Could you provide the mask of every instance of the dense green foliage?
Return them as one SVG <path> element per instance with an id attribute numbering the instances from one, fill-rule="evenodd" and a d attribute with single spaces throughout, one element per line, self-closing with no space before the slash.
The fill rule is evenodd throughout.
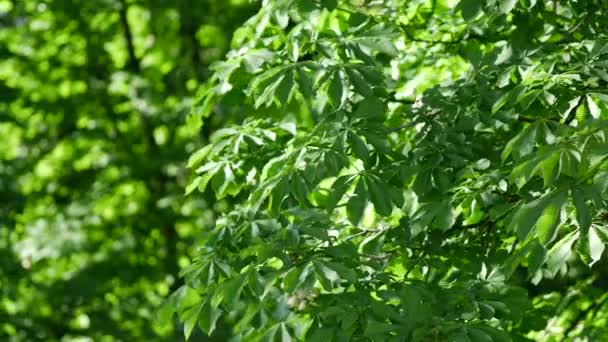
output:
<path id="1" fill-rule="evenodd" d="M 217 114 L 201 134 L 184 126 L 195 89 L 209 77 L 208 65 L 224 56 L 230 47 L 231 32 L 254 13 L 257 6 L 246 1 L 125 0 L 0 0 L 0 341 L 166 341 L 184 340 L 180 329 L 155 321 L 156 312 L 168 294 L 181 285 L 178 270 L 187 264 L 193 241 L 214 222 L 214 203 L 203 197 L 183 199 L 183 191 L 188 178 L 185 163 L 189 154 L 207 140 L 209 133 L 227 119 Z"/>
<path id="2" fill-rule="evenodd" d="M 608 0 L 266 0 L 256 4 L 244 0 L 0 0 L 0 341 L 206 341 L 608 341 L 608 261 L 605 249 L 608 231 Z"/>
<path id="3" fill-rule="evenodd" d="M 608 339 L 608 267 L 603 255 L 608 236 L 607 202 L 608 188 L 608 17 L 608 1 L 464 0 L 267 0 L 258 13 L 235 32 L 234 48 L 223 62 L 213 65 L 214 74 L 197 97 L 190 127 L 195 129 L 218 115 L 230 115 L 234 123 L 214 133 L 209 144 L 192 154 L 188 164 L 195 174 L 186 192 L 202 191 L 228 203 L 212 230 L 203 236 L 192 264 L 183 271 L 187 283 L 171 296 L 162 316 L 178 313 L 188 335 L 196 326 L 210 334 L 221 316 L 232 324 L 236 341 L 507 341 L 604 340 Z"/>

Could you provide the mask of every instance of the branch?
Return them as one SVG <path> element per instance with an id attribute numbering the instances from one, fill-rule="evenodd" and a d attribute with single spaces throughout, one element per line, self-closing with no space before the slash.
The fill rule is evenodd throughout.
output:
<path id="1" fill-rule="evenodd" d="M 197 31 L 197 27 L 195 18 L 194 18 L 188 5 L 179 5 L 180 25 L 180 33 L 190 41 L 191 49 L 190 55 L 195 77 L 199 80 L 202 80 L 202 76 L 201 72 L 203 69 L 200 62 L 201 60 L 201 56 L 199 47 L 199 43 L 196 36 Z M 187 45 L 184 45 L 184 53 L 188 54 Z"/>
<path id="2" fill-rule="evenodd" d="M 564 334 L 561 340 L 563 342 L 567 341 L 569 336 L 572 332 L 591 311 L 592 315 L 590 318 L 593 318 L 601 308 L 608 300 L 608 296 L 605 296 L 602 301 L 598 301 L 592 304 L 585 310 L 581 310 L 576 317 L 564 332 Z"/>
<path id="3" fill-rule="evenodd" d="M 416 263 L 410 268 L 407 271 L 404 275 L 404 279 L 408 277 L 412 270 L 419 266 L 421 263 L 425 255 L 425 251 L 422 251 L 418 257 Z"/>
<path id="4" fill-rule="evenodd" d="M 392 128 L 389 129 L 388 132 L 391 133 L 404 129 L 410 128 L 420 123 L 426 123 L 423 121 L 415 121 L 414 119 L 414 121 Z M 426 115 L 424 118 L 432 118 L 436 116 L 440 113 L 440 111 L 436 111 Z"/>
<path id="5" fill-rule="evenodd" d="M 401 99 L 395 98 L 393 95 L 393 97 L 389 99 L 389 101 L 394 102 L 400 103 L 403 104 L 407 104 L 411 105 L 415 104 L 416 101 L 415 100 L 405 99 Z"/>
<path id="6" fill-rule="evenodd" d="M 120 4 L 119 11 L 120 21 L 123 28 L 123 32 L 127 47 L 129 58 L 129 66 L 132 71 L 138 73 L 140 70 L 140 62 L 136 56 L 135 51 L 132 34 L 128 20 L 127 15 L 127 11 L 128 7 L 125 0 L 120 0 Z"/>
<path id="7" fill-rule="evenodd" d="M 388 253 L 377 255 L 364 253 L 360 253 L 361 256 L 371 259 L 379 261 L 383 261 L 384 260 L 389 259 L 395 255 L 392 253 Z"/>
<path id="8" fill-rule="evenodd" d="M 437 2 L 437 0 L 432 0 L 431 6 L 431 10 L 429 15 L 427 19 L 427 28 L 430 23 L 430 19 L 434 16 L 436 8 Z"/>
<path id="9" fill-rule="evenodd" d="M 126 4 L 126 0 L 120 0 L 119 14 L 125 40 L 126 41 L 129 58 L 128 70 L 136 74 L 140 73 L 141 69 L 141 64 L 135 53 L 135 49 L 133 41 L 133 37 L 127 16 L 128 5 Z M 146 115 L 140 111 L 138 111 L 146 146 L 154 153 L 158 153 L 159 147 L 156 143 L 153 134 L 153 127 Z"/>
<path id="10" fill-rule="evenodd" d="M 389 228 L 370 229 L 361 227 L 357 227 L 355 228 L 359 230 L 359 232 L 346 236 L 343 240 L 343 241 L 347 241 L 359 236 L 365 235 L 366 234 L 377 233 L 381 233 Z"/>
<path id="11" fill-rule="evenodd" d="M 407 38 L 412 41 L 433 44 L 440 44 L 449 45 L 458 44 L 462 42 L 462 39 L 445 41 L 443 40 L 429 40 L 423 39 L 416 37 L 407 30 L 409 29 L 406 25 L 400 24 L 399 26 Z"/>
<path id="12" fill-rule="evenodd" d="M 410 128 L 419 123 L 417 122 L 413 121 L 415 122 L 410 122 L 406 124 L 401 125 L 390 129 L 387 131 L 390 133 L 396 132 L 401 130 L 404 129 Z"/>

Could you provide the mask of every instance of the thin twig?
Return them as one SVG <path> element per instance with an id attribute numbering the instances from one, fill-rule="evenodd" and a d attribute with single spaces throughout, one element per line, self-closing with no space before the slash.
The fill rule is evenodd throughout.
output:
<path id="1" fill-rule="evenodd" d="M 384 260 L 388 259 L 394 256 L 394 254 L 392 253 L 387 253 L 379 255 L 368 254 L 366 253 L 361 253 L 361 257 L 362 256 L 372 259 L 381 261 Z"/>
<path id="2" fill-rule="evenodd" d="M 425 251 L 422 251 L 418 257 L 418 258 L 415 264 L 410 268 L 407 271 L 404 275 L 404 278 L 408 278 L 408 277 L 412 270 L 419 266 L 422 261 L 422 259 L 425 255 Z"/>
<path id="3" fill-rule="evenodd" d="M 462 42 L 462 39 L 454 40 L 431 40 L 423 39 L 416 37 L 408 31 L 408 27 L 405 25 L 401 24 L 399 26 L 407 38 L 412 41 L 425 43 L 432 44 L 440 44 L 449 45 L 458 44 Z"/>
<path id="4" fill-rule="evenodd" d="M 410 128 L 419 123 L 417 122 L 411 122 L 406 124 L 405 124 L 389 129 L 389 131 L 387 132 L 391 133 L 399 131 L 405 129 Z"/>
<path id="5" fill-rule="evenodd" d="M 423 121 L 413 121 L 390 129 L 387 131 L 390 133 L 405 129 L 410 128 L 420 123 L 427 123 Z M 426 115 L 425 118 L 433 118 L 437 116 L 440 112 L 441 111 L 436 111 Z"/>
<path id="6" fill-rule="evenodd" d="M 395 102 L 404 104 L 408 104 L 410 105 L 415 104 L 416 101 L 415 100 L 405 99 L 399 99 L 394 97 L 390 99 L 391 102 Z"/>

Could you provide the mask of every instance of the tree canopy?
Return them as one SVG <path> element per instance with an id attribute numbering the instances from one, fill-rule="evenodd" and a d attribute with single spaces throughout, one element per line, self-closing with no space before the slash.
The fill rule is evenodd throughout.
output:
<path id="1" fill-rule="evenodd" d="M 0 0 L 0 341 L 324 341 L 602 341 L 608 339 L 608 162 L 608 0 L 239 0 Z"/>
<path id="2" fill-rule="evenodd" d="M 215 73 L 201 89 L 193 111 L 193 128 L 220 113 L 230 113 L 233 123 L 213 133 L 210 143 L 191 155 L 188 165 L 195 173 L 186 192 L 211 193 L 230 204 L 198 244 L 197 256 L 183 272 L 187 284 L 172 295 L 164 314 L 178 313 L 188 335 L 196 325 L 206 333 L 212 332 L 219 317 L 228 317 L 238 341 L 476 341 L 608 339 L 605 245 L 608 240 L 607 200 L 608 190 L 608 146 L 606 142 L 608 110 L 608 14 L 606 1 L 462 0 L 400 1 L 270 0 L 234 34 L 235 49 L 212 67 Z"/>

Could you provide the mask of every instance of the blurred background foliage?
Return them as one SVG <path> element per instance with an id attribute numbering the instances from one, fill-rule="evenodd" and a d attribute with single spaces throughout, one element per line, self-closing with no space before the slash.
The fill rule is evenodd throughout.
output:
<path id="1" fill-rule="evenodd" d="M 198 106 L 196 92 L 206 92 L 205 82 L 212 77 L 211 64 L 223 59 L 228 50 L 244 45 L 258 21 L 233 32 L 258 11 L 259 3 L 241 0 L 0 0 L 0 341 L 183 341 L 182 327 L 176 324 L 162 324 L 154 317 L 168 294 L 183 285 L 178 273 L 192 260 L 194 243 L 214 224 L 217 215 L 232 208 L 233 204 L 215 200 L 211 192 L 184 198 L 184 190 L 191 176 L 184 166 L 188 157 L 206 143 L 213 131 L 244 118 L 240 99 L 215 78 L 225 96 L 213 106 L 213 114 L 198 131 L 200 116 L 189 116 L 192 106 Z M 528 283 L 522 267 L 514 276 L 526 286 L 533 305 L 522 324 L 533 340 L 556 341 L 577 335 L 590 336 L 588 340 L 605 341 L 608 318 L 607 262 L 605 258 L 590 268 L 571 257 L 569 271 L 556 279 L 539 279 L 537 284 Z M 395 90 L 402 100 L 412 98 L 442 82 L 459 78 L 466 71 L 468 49 L 455 53 L 459 44 L 430 44 L 424 40 L 444 33 L 428 31 L 425 16 L 416 15 L 409 19 L 423 30 L 420 40 L 408 45 L 402 61 L 392 66 L 391 72 L 404 81 Z M 598 31 L 605 30 L 604 1 L 552 1 L 573 6 L 574 11 L 566 18 L 556 17 L 550 26 L 522 10 L 518 21 L 567 31 L 572 28 L 601 27 L 566 35 L 574 42 L 595 39 Z M 220 322 L 213 336 L 207 337 L 195 328 L 190 341 L 226 341 L 236 317 L 227 322 Z M 259 111 L 260 117 L 279 116 L 283 113 L 267 108 Z M 403 2 L 423 13 L 425 0 Z M 461 1 L 475 8 L 476 0 Z M 271 33 L 284 38 L 281 29 Z M 590 9 L 602 15 L 587 15 Z"/>
<path id="2" fill-rule="evenodd" d="M 195 89 L 209 77 L 208 65 L 224 56 L 229 47 L 233 31 L 257 10 L 258 5 L 247 0 L 0 0 L 0 341 L 171 341 L 183 339 L 181 329 L 158 323 L 155 316 L 166 295 L 180 286 L 179 270 L 188 264 L 191 243 L 214 222 L 215 214 L 223 205 L 213 202 L 210 196 L 182 197 L 188 174 L 184 169 L 184 161 L 226 118 L 219 110 L 200 132 L 185 127 Z M 219 329 L 211 340 L 222 340 L 226 329 Z M 193 340 L 208 340 L 202 336 L 194 336 Z"/>

